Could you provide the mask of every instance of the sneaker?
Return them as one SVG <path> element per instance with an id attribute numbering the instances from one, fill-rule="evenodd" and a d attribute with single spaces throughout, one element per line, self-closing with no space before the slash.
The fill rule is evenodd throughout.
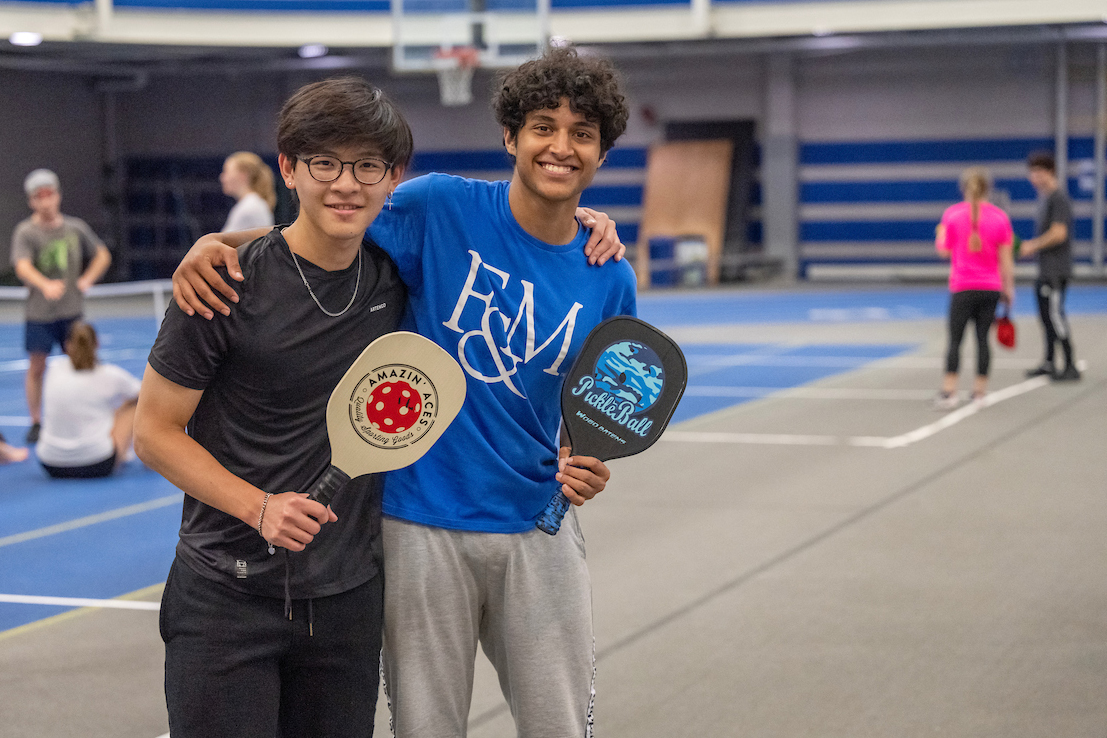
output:
<path id="1" fill-rule="evenodd" d="M 1049 362 L 1043 362 L 1042 364 L 1032 369 L 1026 371 L 1026 376 L 1029 378 L 1040 376 L 1052 376 L 1056 373 L 1054 368 Z"/>
<path id="2" fill-rule="evenodd" d="M 957 392 L 948 393 L 940 392 L 933 401 L 934 408 L 943 411 L 956 409 L 960 403 L 960 399 Z"/>
<path id="3" fill-rule="evenodd" d="M 34 423 L 29 429 L 25 438 L 25 442 L 29 444 L 35 444 L 39 439 L 41 431 L 41 423 Z"/>
<path id="4" fill-rule="evenodd" d="M 1076 381 L 1081 379 L 1081 373 L 1075 366 L 1070 364 L 1062 371 L 1053 375 L 1052 379 L 1055 381 Z"/>

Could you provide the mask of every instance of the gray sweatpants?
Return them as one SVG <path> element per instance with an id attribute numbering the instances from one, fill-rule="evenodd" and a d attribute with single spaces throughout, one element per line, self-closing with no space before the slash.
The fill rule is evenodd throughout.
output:
<path id="1" fill-rule="evenodd" d="M 591 738 L 595 667 L 590 578 L 585 559 L 584 541 L 573 509 L 555 537 L 536 530 L 518 534 L 493 534 L 448 530 L 385 517 L 383 527 L 385 555 L 385 618 L 382 666 L 395 736 L 399 738 L 463 738 L 466 734 L 478 641 L 494 666 L 521 738 Z"/>

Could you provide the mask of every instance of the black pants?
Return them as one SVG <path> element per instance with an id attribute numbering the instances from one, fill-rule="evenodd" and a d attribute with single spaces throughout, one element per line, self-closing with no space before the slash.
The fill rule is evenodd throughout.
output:
<path id="1" fill-rule="evenodd" d="M 1064 354 L 1066 368 L 1072 364 L 1073 354 L 1068 323 L 1065 313 L 1065 300 L 1067 289 L 1067 279 L 1047 281 L 1039 279 L 1035 286 L 1040 319 L 1043 325 L 1045 344 L 1045 363 L 1053 365 L 1055 355 L 1055 344 L 1060 343 Z"/>
<path id="2" fill-rule="evenodd" d="M 345 593 L 311 600 L 293 600 L 293 621 L 286 618 L 284 599 L 247 595 L 200 576 L 180 560 L 175 560 L 165 587 L 160 616 L 161 635 L 166 645 L 165 690 L 172 738 L 276 738 L 372 738 L 378 689 L 383 607 L 383 575 Z"/>
<path id="3" fill-rule="evenodd" d="M 77 478 L 82 479 L 103 478 L 111 475 L 115 469 L 116 455 L 114 451 L 111 456 L 100 462 L 84 466 L 68 467 L 61 467 L 53 466 L 39 462 L 50 477 L 55 478 Z"/>
<path id="4" fill-rule="evenodd" d="M 966 290 L 951 294 L 949 313 L 949 342 L 946 361 L 946 372 L 955 374 L 959 372 L 960 356 L 960 347 L 967 324 L 970 319 L 974 322 L 977 344 L 977 375 L 987 377 L 990 367 L 990 350 L 988 338 L 989 329 L 994 321 L 996 308 L 1001 295 L 999 291 L 977 290 Z"/>

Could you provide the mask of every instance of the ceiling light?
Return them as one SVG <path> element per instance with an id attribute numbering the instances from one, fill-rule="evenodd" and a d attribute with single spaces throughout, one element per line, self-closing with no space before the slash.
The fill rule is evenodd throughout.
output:
<path id="1" fill-rule="evenodd" d="M 18 46 L 36 46 L 41 44 L 43 40 L 42 34 L 36 32 L 22 31 L 18 31 L 11 34 L 8 41 L 13 45 Z"/>
<path id="2" fill-rule="evenodd" d="M 300 47 L 298 51 L 299 56 L 306 59 L 326 56 L 329 50 L 326 45 L 316 43 L 314 44 L 306 44 Z"/>

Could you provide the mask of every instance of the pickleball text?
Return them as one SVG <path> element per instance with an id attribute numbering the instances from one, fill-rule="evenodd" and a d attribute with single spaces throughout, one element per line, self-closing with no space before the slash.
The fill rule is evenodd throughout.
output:
<path id="1" fill-rule="evenodd" d="M 641 437 L 645 438 L 653 424 L 651 419 L 644 417 L 636 418 L 632 417 L 635 407 L 634 403 L 615 396 L 605 391 L 591 391 L 595 384 L 593 376 L 583 376 L 571 391 L 574 396 L 583 396 L 583 401 L 625 428 Z"/>

